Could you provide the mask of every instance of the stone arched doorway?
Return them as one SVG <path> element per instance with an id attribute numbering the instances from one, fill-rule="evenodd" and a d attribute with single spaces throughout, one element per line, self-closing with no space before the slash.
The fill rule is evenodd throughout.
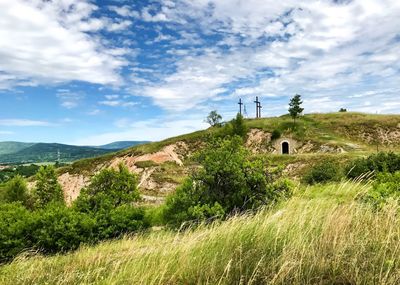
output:
<path id="1" fill-rule="evenodd" d="M 281 146 L 282 152 L 282 154 L 290 154 L 290 149 L 289 142 L 285 141 L 284 142 L 283 141 Z"/>

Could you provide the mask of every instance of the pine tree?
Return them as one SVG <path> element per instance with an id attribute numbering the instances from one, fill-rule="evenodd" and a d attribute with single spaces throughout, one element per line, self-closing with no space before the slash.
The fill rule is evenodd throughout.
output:
<path id="1" fill-rule="evenodd" d="M 299 116 L 304 110 L 304 108 L 301 108 L 301 104 L 303 103 L 301 100 L 301 95 L 297 94 L 290 100 L 289 106 L 289 110 L 288 110 L 290 115 L 293 119 L 295 125 L 296 120 Z"/>

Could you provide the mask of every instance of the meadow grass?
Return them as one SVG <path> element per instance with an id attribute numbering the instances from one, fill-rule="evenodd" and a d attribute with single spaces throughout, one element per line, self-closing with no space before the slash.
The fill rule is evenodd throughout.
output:
<path id="1" fill-rule="evenodd" d="M 357 197 L 369 189 L 368 185 L 352 182 L 344 182 L 339 184 L 298 188 L 292 198 L 273 207 L 263 209 L 256 213 L 233 217 L 227 221 L 204 225 L 178 233 L 167 230 L 163 230 L 103 243 L 94 247 L 84 247 L 74 253 L 49 257 L 33 256 L 20 256 L 10 264 L 0 267 L 0 284 L 400 284 L 400 231 L 399 206 L 397 202 L 390 203 L 379 212 L 374 212 L 369 206 L 358 201 Z"/>

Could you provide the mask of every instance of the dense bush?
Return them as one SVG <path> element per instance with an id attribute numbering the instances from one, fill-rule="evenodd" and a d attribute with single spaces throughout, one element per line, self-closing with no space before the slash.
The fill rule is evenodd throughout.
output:
<path id="1" fill-rule="evenodd" d="M 137 189 L 137 181 L 136 176 L 130 173 L 126 167 L 120 166 L 118 170 L 107 169 L 102 171 L 92 178 L 91 184 L 84 190 L 82 195 L 71 208 L 66 207 L 64 201 L 60 201 L 61 189 L 58 185 L 54 170 L 50 168 L 41 168 L 37 175 L 38 180 L 35 195 L 37 206 L 34 211 L 27 210 L 21 203 L 7 204 L 0 206 L 0 263 L 9 260 L 25 249 L 32 248 L 43 253 L 52 253 L 63 252 L 76 249 L 82 244 L 94 243 L 106 239 L 118 237 L 122 235 L 139 231 L 150 226 L 150 219 L 146 215 L 144 209 L 135 207 L 132 203 L 140 198 Z M 8 201 L 25 201 L 26 189 L 26 183 L 21 176 L 10 181 L 6 186 L 6 196 Z"/>
<path id="2" fill-rule="evenodd" d="M 40 167 L 40 168 L 36 174 L 36 186 L 34 192 L 35 205 L 37 208 L 41 208 L 47 205 L 47 204 L 55 202 L 60 203 L 64 203 L 64 199 L 62 189 L 58 182 L 57 177 L 54 166 L 49 165 L 45 166 Z"/>
<path id="3" fill-rule="evenodd" d="M 371 155 L 366 158 L 360 158 L 353 161 L 349 164 L 346 168 L 347 177 L 351 179 L 357 178 L 370 172 L 374 172 L 376 173 L 383 172 L 394 173 L 400 170 L 400 155 L 392 152 L 382 152 L 377 154 Z"/>
<path id="4" fill-rule="evenodd" d="M 238 113 L 236 117 L 226 124 L 224 126 L 220 133 L 223 137 L 232 136 L 238 136 L 242 138 L 245 138 L 247 134 L 248 130 L 243 117 L 242 115 Z"/>
<path id="5" fill-rule="evenodd" d="M 281 132 L 279 130 L 275 129 L 275 131 L 274 129 L 271 135 L 271 140 L 276 140 L 280 138 L 281 136 Z"/>
<path id="6" fill-rule="evenodd" d="M 136 207 L 129 205 L 123 205 L 109 211 L 102 210 L 92 215 L 96 221 L 95 231 L 95 236 L 96 240 L 102 240 L 106 239 L 119 237 L 125 234 L 132 233 L 148 228 L 150 225 L 149 221 L 145 217 L 145 213 L 144 209 Z"/>
<path id="7" fill-rule="evenodd" d="M 4 191 L 3 196 L 4 201 L 9 203 L 16 202 L 20 202 L 24 205 L 27 206 L 30 204 L 27 185 L 25 180 L 22 176 L 18 175 L 17 175 L 5 184 L 3 191 Z"/>
<path id="8" fill-rule="evenodd" d="M 93 177 L 89 186 L 83 189 L 82 190 L 80 195 L 75 202 L 75 208 L 82 212 L 97 212 L 101 210 L 109 210 L 124 204 L 131 203 L 140 199 L 140 196 L 137 187 L 137 178 L 135 174 L 130 173 L 126 166 L 120 164 L 118 170 L 110 169 L 105 169 Z"/>
<path id="9" fill-rule="evenodd" d="M 34 227 L 34 220 L 31 212 L 30 212 L 19 203 L 12 203 L 0 205 L 0 263 L 4 262 L 12 258 L 26 249 L 32 246 L 32 242 L 30 237 L 31 231 Z"/>
<path id="10" fill-rule="evenodd" d="M 61 252 L 76 249 L 83 243 L 91 243 L 94 239 L 95 220 L 88 215 L 83 214 L 66 207 L 62 204 L 54 203 L 55 204 L 50 204 L 45 208 L 36 212 L 35 215 L 34 229 L 32 232 L 32 237 L 33 243 L 41 252 L 50 253 Z"/>
<path id="11" fill-rule="evenodd" d="M 365 195 L 364 200 L 372 204 L 375 208 L 380 208 L 386 203 L 388 199 L 393 199 L 400 200 L 400 171 L 393 173 L 378 173 L 375 181 L 374 181 L 372 189 Z"/>
<path id="12" fill-rule="evenodd" d="M 328 182 L 337 181 L 341 180 L 341 179 L 343 175 L 342 169 L 338 162 L 330 161 L 325 161 L 315 165 L 311 168 L 308 171 L 304 176 L 303 179 L 307 184 L 325 183 Z"/>
<path id="13" fill-rule="evenodd" d="M 206 219 L 214 217 L 223 217 L 232 213 L 239 212 L 257 207 L 274 201 L 290 192 L 290 184 L 286 183 L 274 183 L 273 176 L 269 174 L 265 161 L 251 157 L 249 151 L 243 147 L 241 138 L 237 136 L 230 140 L 226 139 L 213 142 L 197 157 L 202 167 L 197 171 L 178 188 L 174 194 L 167 198 L 165 209 L 165 218 L 168 223 L 178 226 L 184 221 L 193 220 Z"/>

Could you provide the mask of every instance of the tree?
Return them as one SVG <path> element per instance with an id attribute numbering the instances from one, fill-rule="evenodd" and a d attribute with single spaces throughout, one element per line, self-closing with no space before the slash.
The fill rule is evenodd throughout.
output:
<path id="1" fill-rule="evenodd" d="M 89 186 L 83 189 L 75 204 L 78 210 L 85 212 L 96 212 L 103 210 L 107 212 L 116 207 L 134 202 L 140 199 L 140 195 L 137 188 L 137 178 L 135 174 L 130 173 L 128 168 L 124 165 L 120 163 L 118 170 L 112 169 L 104 169 L 99 173 L 93 177 Z"/>
<path id="2" fill-rule="evenodd" d="M 209 143 L 208 147 L 202 152 L 197 157 L 202 167 L 192 174 L 176 191 L 176 192 L 167 198 L 164 214 L 166 222 L 174 226 L 179 226 L 183 221 L 198 220 L 205 220 L 211 218 L 221 218 L 233 213 L 239 212 L 254 208 L 274 201 L 279 197 L 286 194 L 290 190 L 288 184 L 283 183 L 275 184 L 275 178 L 268 170 L 264 159 L 252 157 L 250 152 L 244 147 L 242 138 L 235 136 L 233 138 L 213 141 Z"/>
<path id="3" fill-rule="evenodd" d="M 241 137 L 243 138 L 246 136 L 247 132 L 247 128 L 245 124 L 244 119 L 242 115 L 238 113 L 236 117 L 236 118 L 231 121 L 232 129 L 232 135 L 236 135 Z"/>
<path id="4" fill-rule="evenodd" d="M 289 110 L 288 110 L 290 115 L 293 119 L 295 125 L 296 120 L 299 116 L 304 110 L 304 108 L 301 108 L 301 104 L 303 103 L 301 100 L 301 95 L 297 94 L 290 100 L 289 106 Z"/>
<path id="5" fill-rule="evenodd" d="M 36 185 L 34 193 L 36 207 L 42 207 L 52 202 L 57 202 L 64 203 L 63 192 L 61 186 L 58 182 L 57 177 L 54 166 L 48 165 L 50 166 L 41 166 L 36 175 Z"/>
<path id="6" fill-rule="evenodd" d="M 4 191 L 5 191 L 4 196 L 5 201 L 10 202 L 8 203 L 17 202 L 22 202 L 23 205 L 27 205 L 28 199 L 28 190 L 27 185 L 25 180 L 22 176 L 18 175 L 16 175 L 16 176 L 6 183 Z"/>
<path id="7" fill-rule="evenodd" d="M 220 126 L 222 118 L 223 117 L 219 114 L 218 114 L 216 110 L 214 110 L 210 112 L 206 119 L 206 121 L 211 127 Z"/>
<path id="8" fill-rule="evenodd" d="M 345 108 L 340 108 L 339 112 L 347 112 L 347 109 Z"/>

